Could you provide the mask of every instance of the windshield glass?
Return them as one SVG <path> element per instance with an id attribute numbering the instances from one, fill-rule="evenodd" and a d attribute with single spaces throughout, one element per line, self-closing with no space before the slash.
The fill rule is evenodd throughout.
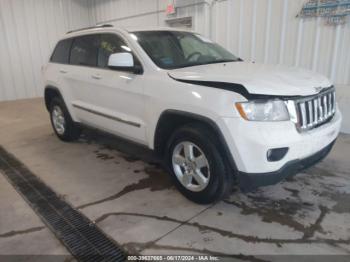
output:
<path id="1" fill-rule="evenodd" d="M 239 61 L 241 60 L 222 47 L 208 39 L 200 35 L 187 32 L 169 31 L 141 31 L 139 32 L 135 32 L 131 34 L 133 38 L 137 39 L 137 40 L 141 46 L 154 62 L 160 67 L 164 69 L 172 69 L 213 63 L 230 62 Z"/>

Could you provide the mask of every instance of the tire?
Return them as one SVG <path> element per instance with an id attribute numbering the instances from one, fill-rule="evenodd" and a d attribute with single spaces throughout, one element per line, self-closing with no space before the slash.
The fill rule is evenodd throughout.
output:
<path id="1" fill-rule="evenodd" d="M 220 200 L 228 195 L 232 191 L 234 182 L 234 174 L 230 170 L 226 163 L 225 158 L 221 153 L 221 145 L 216 136 L 206 125 L 197 123 L 184 126 L 176 130 L 172 135 L 167 144 L 166 157 L 166 164 L 177 188 L 185 197 L 194 202 L 201 204 L 209 204 Z M 189 152 L 192 146 L 192 161 L 186 161 L 186 157 L 185 148 L 187 148 L 187 155 L 191 155 Z M 201 175 L 196 174 L 199 170 Z M 201 156 L 204 155 L 205 159 Z M 191 175 L 186 175 L 186 173 Z"/>
<path id="2" fill-rule="evenodd" d="M 81 128 L 73 121 L 62 99 L 58 97 L 54 97 L 50 104 L 50 117 L 51 123 L 55 133 L 60 140 L 67 142 L 77 140 L 80 136 L 81 132 Z"/>

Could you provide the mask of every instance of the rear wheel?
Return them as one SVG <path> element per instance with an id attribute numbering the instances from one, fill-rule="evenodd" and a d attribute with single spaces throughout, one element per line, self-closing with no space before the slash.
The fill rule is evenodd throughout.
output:
<path id="1" fill-rule="evenodd" d="M 55 132 L 58 137 L 59 138 L 64 141 L 72 141 L 78 139 L 81 133 L 81 129 L 80 128 L 72 119 L 64 103 L 60 98 L 56 97 L 51 101 L 50 108 L 50 117 L 52 126 Z"/>
<path id="2" fill-rule="evenodd" d="M 169 141 L 167 149 L 167 162 L 173 178 L 177 187 L 182 194 L 192 201 L 203 204 L 207 204 L 221 199 L 230 193 L 233 185 L 233 174 L 230 173 L 223 157 L 220 152 L 220 145 L 214 133 L 210 131 L 207 127 L 201 124 L 192 124 L 180 128 L 174 132 Z"/>

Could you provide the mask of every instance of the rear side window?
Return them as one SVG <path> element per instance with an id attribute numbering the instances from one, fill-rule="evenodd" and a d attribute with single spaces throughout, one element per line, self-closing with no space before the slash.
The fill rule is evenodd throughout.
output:
<path id="1" fill-rule="evenodd" d="M 63 40 L 59 41 L 51 57 L 50 62 L 65 64 L 68 64 L 69 62 L 69 55 L 72 42 L 72 39 L 65 39 L 67 40 Z"/>
<path id="2" fill-rule="evenodd" d="M 99 36 L 97 35 L 87 35 L 85 36 L 77 37 L 73 42 L 71 50 L 70 59 L 70 64 L 74 65 L 93 66 L 97 66 L 97 58 L 98 52 Z"/>

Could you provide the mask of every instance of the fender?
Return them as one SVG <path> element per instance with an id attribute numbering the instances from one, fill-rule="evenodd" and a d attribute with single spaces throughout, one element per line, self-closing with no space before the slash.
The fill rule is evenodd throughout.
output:
<path id="1" fill-rule="evenodd" d="M 160 152 L 162 135 L 161 133 L 161 123 L 168 117 L 175 116 L 179 116 L 185 119 L 197 121 L 208 125 L 211 127 L 218 137 L 221 145 L 223 146 L 224 156 L 228 162 L 232 170 L 236 171 L 238 170 L 233 157 L 229 149 L 225 139 L 220 129 L 216 123 L 211 119 L 205 116 L 200 115 L 184 111 L 169 109 L 162 112 L 159 118 L 156 126 L 156 130 L 154 136 L 154 148 L 156 152 Z"/>

